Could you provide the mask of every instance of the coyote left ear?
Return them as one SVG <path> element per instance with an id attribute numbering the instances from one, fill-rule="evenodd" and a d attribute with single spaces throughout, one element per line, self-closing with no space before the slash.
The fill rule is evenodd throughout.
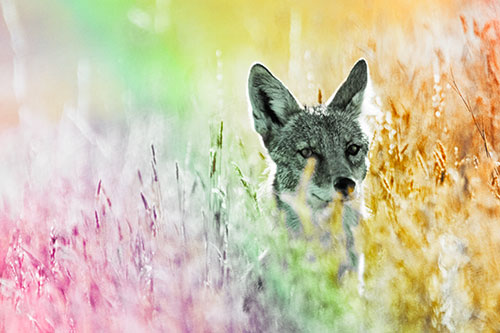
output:
<path id="1" fill-rule="evenodd" d="M 248 81 L 248 90 L 250 103 L 252 107 L 252 112 L 255 130 L 260 134 L 266 147 L 270 144 L 271 138 L 276 135 L 292 116 L 301 110 L 301 107 L 295 98 L 285 85 L 278 79 L 262 64 L 256 63 L 250 69 Z"/>
<path id="2" fill-rule="evenodd" d="M 327 103 L 327 108 L 331 110 L 343 110 L 350 109 L 358 110 L 363 100 L 363 96 L 368 82 L 368 67 L 366 62 L 364 59 L 360 59 L 352 68 L 347 78 L 332 96 Z"/>

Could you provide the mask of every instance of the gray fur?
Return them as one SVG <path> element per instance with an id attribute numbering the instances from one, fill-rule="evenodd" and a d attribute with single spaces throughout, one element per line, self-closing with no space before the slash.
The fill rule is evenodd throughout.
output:
<path id="1" fill-rule="evenodd" d="M 282 199 L 282 194 L 295 193 L 307 160 L 299 153 L 303 148 L 311 149 L 314 153 L 312 157 L 318 161 L 308 190 L 307 201 L 314 211 L 321 209 L 336 196 L 335 184 L 342 177 L 353 181 L 358 192 L 362 181 L 366 177 L 367 167 L 366 157 L 368 152 L 369 139 L 362 130 L 360 122 L 361 106 L 368 79 L 368 70 L 365 60 L 361 59 L 355 64 L 348 77 L 326 104 L 304 107 L 299 104 L 287 88 L 261 64 L 252 65 L 248 84 L 255 129 L 260 134 L 272 160 L 276 165 L 276 172 L 273 187 L 278 200 L 278 205 L 287 212 L 287 223 L 294 228 L 298 227 L 296 216 Z M 347 149 L 353 144 L 360 146 L 359 152 L 353 156 L 346 153 Z"/>
<path id="2" fill-rule="evenodd" d="M 351 208 L 350 201 L 360 193 L 361 183 L 367 174 L 367 156 L 369 145 L 369 135 L 363 132 L 360 119 L 362 114 L 362 103 L 368 80 L 368 69 L 365 59 L 360 59 L 354 66 L 346 79 L 326 104 L 302 107 L 282 82 L 272 75 L 270 71 L 261 64 L 254 64 L 250 70 L 248 84 L 249 94 L 255 130 L 259 133 L 272 160 L 277 165 L 273 186 L 279 208 L 285 210 L 287 223 L 293 230 L 300 230 L 301 225 L 297 215 L 286 201 L 286 194 L 295 193 L 307 161 L 300 152 L 304 149 L 310 149 L 315 153 L 310 157 L 316 159 L 316 167 L 306 193 L 307 202 L 314 212 L 321 212 L 340 192 L 344 200 L 344 226 L 349 257 L 352 262 L 349 266 L 356 266 L 351 226 L 357 224 L 360 215 Z M 355 185 L 353 195 L 348 191 L 339 191 L 339 185 L 343 182 Z M 353 155 L 348 153 L 350 145 L 359 146 L 359 151 Z"/>

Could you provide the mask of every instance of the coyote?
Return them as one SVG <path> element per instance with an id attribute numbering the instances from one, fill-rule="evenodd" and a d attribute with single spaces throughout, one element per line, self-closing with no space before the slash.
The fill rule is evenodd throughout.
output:
<path id="1" fill-rule="evenodd" d="M 315 216 L 319 216 L 334 200 L 340 200 L 343 207 L 343 224 L 346 235 L 346 245 L 350 263 L 347 268 L 351 269 L 357 266 L 357 257 L 355 253 L 351 227 L 358 223 L 360 212 L 351 205 L 356 200 L 360 200 L 362 182 L 367 174 L 369 141 L 370 134 L 362 120 L 363 110 L 362 106 L 368 82 L 368 68 L 365 59 L 360 59 L 353 67 L 346 79 L 326 103 L 312 106 L 302 106 L 283 83 L 272 74 L 264 65 L 257 63 L 251 67 L 248 80 L 248 90 L 254 126 L 276 167 L 273 184 L 273 191 L 279 208 L 285 212 L 286 223 L 292 230 L 299 231 L 302 225 L 298 215 L 287 196 L 296 192 L 308 160 L 315 159 L 314 171 L 305 191 L 306 202 Z"/>

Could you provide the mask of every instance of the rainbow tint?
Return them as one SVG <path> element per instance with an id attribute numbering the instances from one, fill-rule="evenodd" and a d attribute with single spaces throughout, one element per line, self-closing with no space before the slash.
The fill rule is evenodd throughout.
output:
<path id="1" fill-rule="evenodd" d="M 500 250 L 499 110 L 500 94 L 500 6 L 494 1 L 296 1 L 65 0 L 0 0 L 0 218 L 0 332 L 494 332 L 500 330 L 500 267 L 496 257 Z M 346 252 L 339 214 L 331 218 L 332 244 L 322 244 L 314 227 L 305 217 L 306 235 L 290 236 L 271 198 L 264 150 L 252 128 L 246 94 L 247 71 L 254 61 L 264 62 L 306 104 L 316 103 L 319 89 L 326 100 L 357 59 L 366 58 L 380 111 L 370 153 L 370 169 L 366 178 L 365 200 L 369 213 L 355 231 L 357 252 L 364 254 L 363 286 L 355 272 L 336 278 Z"/>

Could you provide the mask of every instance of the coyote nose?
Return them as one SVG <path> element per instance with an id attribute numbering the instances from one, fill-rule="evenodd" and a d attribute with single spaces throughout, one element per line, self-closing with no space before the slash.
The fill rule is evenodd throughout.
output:
<path id="1" fill-rule="evenodd" d="M 341 177 L 336 179 L 336 181 L 334 185 L 335 190 L 341 193 L 345 197 L 349 197 L 349 196 L 354 190 L 355 186 L 355 182 L 352 180 L 348 178 Z"/>

